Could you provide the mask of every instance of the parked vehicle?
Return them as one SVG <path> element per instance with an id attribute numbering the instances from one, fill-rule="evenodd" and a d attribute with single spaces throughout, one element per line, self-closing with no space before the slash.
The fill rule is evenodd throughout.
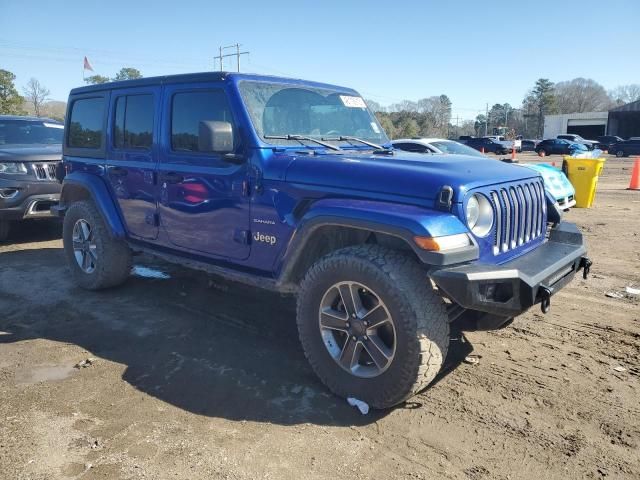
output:
<path id="1" fill-rule="evenodd" d="M 398 139 L 391 142 L 392 146 L 397 149 L 409 152 L 418 153 L 447 154 L 460 154 L 484 158 L 488 158 L 478 151 L 468 146 L 457 141 L 437 138 L 413 138 L 411 139 Z"/>
<path id="2" fill-rule="evenodd" d="M 597 148 L 608 151 L 611 149 L 612 145 L 618 142 L 625 141 L 620 137 L 612 135 L 607 135 L 603 136 L 596 137 L 599 144 Z"/>
<path id="3" fill-rule="evenodd" d="M 561 139 L 545 139 L 536 145 L 535 151 L 538 155 L 543 156 L 555 154 L 564 155 L 570 155 L 577 151 L 588 151 L 588 147 L 583 144 Z"/>
<path id="4" fill-rule="evenodd" d="M 506 137 L 499 135 L 488 135 L 483 138 L 490 138 L 504 145 L 507 150 L 511 152 L 515 146 L 516 152 L 521 152 L 521 148 L 522 144 L 520 139 L 511 140 L 507 140 Z"/>
<path id="5" fill-rule="evenodd" d="M 211 72 L 134 80 L 81 87 L 71 91 L 68 103 L 61 201 L 55 211 L 64 216 L 63 245 L 73 278 L 80 286 L 94 291 L 124 283 L 130 272 L 132 252 L 148 252 L 250 284 L 298 295 L 297 322 L 302 348 L 319 378 L 336 394 L 360 399 L 377 408 L 391 407 L 413 395 L 434 380 L 448 351 L 450 322 L 459 316 L 500 325 L 538 303 L 547 311 L 553 294 L 566 285 L 581 268 L 587 273 L 590 265 L 579 229 L 563 221 L 553 199 L 544 192 L 542 178 L 533 171 L 500 162 L 485 162 L 469 156 L 417 155 L 394 150 L 378 122 L 356 90 L 326 84 L 266 76 Z"/>
<path id="6" fill-rule="evenodd" d="M 560 134 L 562 135 L 557 135 L 556 139 L 561 139 L 585 145 L 589 150 L 593 150 L 593 149 L 598 147 L 598 142 L 594 140 L 587 140 L 576 134 Z"/>
<path id="7" fill-rule="evenodd" d="M 461 143 L 465 143 L 467 141 L 471 139 L 475 138 L 477 137 L 466 135 L 460 135 L 458 139 Z"/>
<path id="8" fill-rule="evenodd" d="M 523 139 L 521 141 L 521 147 L 522 151 L 535 151 L 535 149 L 540 141 L 541 140 Z"/>
<path id="9" fill-rule="evenodd" d="M 557 169 L 551 165 L 543 164 L 524 163 L 517 165 L 537 171 L 544 179 L 545 190 L 550 193 L 552 197 L 556 200 L 557 206 L 564 211 L 567 211 L 576 204 L 575 197 L 575 189 L 565 174 L 561 170 Z"/>
<path id="10" fill-rule="evenodd" d="M 614 154 L 618 157 L 627 157 L 631 155 L 640 155 L 640 138 L 633 140 L 619 141 L 613 144 L 609 149 L 609 153 Z"/>
<path id="11" fill-rule="evenodd" d="M 474 138 L 467 140 L 466 145 L 479 151 L 483 151 L 486 153 L 493 153 L 497 155 L 506 155 L 511 151 L 508 147 L 501 143 L 497 141 L 490 138 Z"/>
<path id="12" fill-rule="evenodd" d="M 454 141 L 435 138 L 424 138 L 420 139 L 400 139 L 392 141 L 392 147 L 409 152 L 445 155 L 448 154 L 460 154 L 478 157 L 490 161 L 494 161 L 476 150 Z M 526 168 L 531 168 L 537 172 L 543 177 L 545 190 L 550 193 L 556 201 L 558 207 L 564 211 L 568 210 L 575 205 L 575 190 L 571 183 L 563 172 L 549 165 L 543 164 L 517 164 Z"/>
<path id="13" fill-rule="evenodd" d="M 35 117 L 0 115 L 0 242 L 7 238 L 12 223 L 26 219 L 51 218 L 50 207 L 58 202 L 60 186 L 55 177 L 56 165 L 61 161 L 62 152 L 63 124 L 54 120 Z"/>

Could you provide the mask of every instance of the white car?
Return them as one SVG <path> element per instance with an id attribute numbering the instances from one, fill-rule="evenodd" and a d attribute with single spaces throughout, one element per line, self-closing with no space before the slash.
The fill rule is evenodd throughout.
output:
<path id="1" fill-rule="evenodd" d="M 490 158 L 474 149 L 458 142 L 446 139 L 432 138 L 420 138 L 418 139 L 398 139 L 391 142 L 394 148 L 415 153 L 434 154 L 458 154 L 469 155 L 483 158 L 489 160 Z M 550 165 L 542 164 L 513 164 L 515 165 L 534 170 L 540 174 L 543 178 L 545 188 L 553 197 L 561 209 L 566 211 L 575 205 L 575 190 L 571 183 L 563 172 Z"/>

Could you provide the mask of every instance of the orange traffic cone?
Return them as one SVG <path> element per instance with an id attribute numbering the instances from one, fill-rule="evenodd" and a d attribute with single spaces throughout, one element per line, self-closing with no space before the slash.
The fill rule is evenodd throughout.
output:
<path id="1" fill-rule="evenodd" d="M 512 147 L 511 160 L 515 160 L 516 156 L 516 153 L 515 146 Z"/>
<path id="2" fill-rule="evenodd" d="M 484 154 L 485 152 L 484 147 L 481 147 L 481 153 Z"/>
<path id="3" fill-rule="evenodd" d="M 640 190 L 640 157 L 637 157 L 635 161 L 631 176 L 630 183 L 628 189 L 631 190 Z"/>

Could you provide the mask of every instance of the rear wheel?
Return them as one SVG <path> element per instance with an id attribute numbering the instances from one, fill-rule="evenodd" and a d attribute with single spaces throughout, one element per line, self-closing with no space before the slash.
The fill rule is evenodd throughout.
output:
<path id="1" fill-rule="evenodd" d="M 101 215 L 91 201 L 81 201 L 71 205 L 65 215 L 63 227 L 63 237 L 64 249 L 75 281 L 84 289 L 95 290 L 116 286 L 124 282 L 130 273 L 131 265 L 131 252 L 125 241 L 112 237 L 108 231 Z"/>
<path id="2" fill-rule="evenodd" d="M 619 151 L 616 151 L 616 157 L 621 158 L 625 156 L 625 152 L 621 150 L 617 150 Z"/>
<path id="3" fill-rule="evenodd" d="M 0 220 L 0 242 L 5 241 L 8 237 L 10 230 L 10 222 L 7 220 Z"/>
<path id="4" fill-rule="evenodd" d="M 305 354 L 316 374 L 338 396 L 359 398 L 375 408 L 387 408 L 405 400 L 425 387 L 433 380 L 440 369 L 447 351 L 449 339 L 449 322 L 442 299 L 435 293 L 425 272 L 413 257 L 407 254 L 373 245 L 344 248 L 320 259 L 309 271 L 303 280 L 298 298 L 297 319 L 300 338 Z"/>

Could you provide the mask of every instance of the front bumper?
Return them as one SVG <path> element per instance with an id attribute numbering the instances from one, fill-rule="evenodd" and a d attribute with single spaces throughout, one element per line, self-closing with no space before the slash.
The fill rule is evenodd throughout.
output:
<path id="1" fill-rule="evenodd" d="M 492 265 L 475 263 L 456 267 L 438 269 L 430 272 L 430 277 L 446 295 L 465 309 L 476 310 L 509 317 L 518 315 L 537 303 L 542 303 L 543 312 L 549 309 L 551 296 L 570 282 L 577 272 L 583 268 L 585 279 L 591 263 L 587 257 L 582 235 L 574 224 L 564 222 L 552 229 L 548 241 L 534 250 L 516 259 L 501 265 Z"/>
<path id="2" fill-rule="evenodd" d="M 59 202 L 61 186 L 58 182 L 31 180 L 20 181 L 4 178 L 0 178 L 0 220 L 19 220 L 31 218 L 51 217 L 50 208 Z"/>

